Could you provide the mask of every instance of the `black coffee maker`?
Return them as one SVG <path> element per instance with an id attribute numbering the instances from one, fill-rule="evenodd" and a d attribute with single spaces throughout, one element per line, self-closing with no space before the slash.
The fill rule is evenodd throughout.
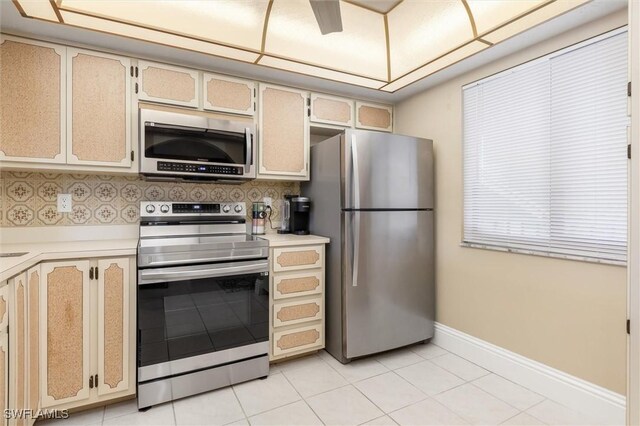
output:
<path id="1" fill-rule="evenodd" d="M 311 203 L 308 197 L 297 196 L 290 199 L 290 223 L 289 228 L 291 233 L 299 235 L 309 235 L 309 216 Z"/>

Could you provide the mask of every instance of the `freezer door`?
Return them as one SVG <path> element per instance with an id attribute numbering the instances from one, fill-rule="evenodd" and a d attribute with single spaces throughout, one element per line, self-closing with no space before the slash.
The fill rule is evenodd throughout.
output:
<path id="1" fill-rule="evenodd" d="M 342 216 L 345 246 L 343 252 L 343 341 L 346 358 L 353 358 L 384 351 L 432 338 L 435 307 L 433 217 L 433 211 L 345 211 Z"/>
<path id="2" fill-rule="evenodd" d="M 342 145 L 343 189 L 343 209 L 402 208 L 433 208 L 433 161 L 431 140 L 371 131 L 355 130 L 347 130 L 343 136 Z"/>

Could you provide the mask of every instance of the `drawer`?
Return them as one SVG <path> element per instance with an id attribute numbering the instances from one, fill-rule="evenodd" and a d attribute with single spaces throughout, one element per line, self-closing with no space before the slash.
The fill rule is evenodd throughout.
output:
<path id="1" fill-rule="evenodd" d="M 294 297 L 321 294 L 323 290 L 323 270 L 314 270 L 290 273 L 279 273 L 273 275 L 273 284 L 272 295 L 274 300 L 284 299 Z"/>
<path id="2" fill-rule="evenodd" d="M 8 295 L 9 285 L 4 285 L 0 290 L 0 331 L 5 331 L 8 325 Z"/>
<path id="3" fill-rule="evenodd" d="M 324 262 L 323 256 L 324 254 L 324 246 L 320 245 L 316 246 L 305 246 L 297 247 L 273 248 L 273 272 L 288 271 L 322 267 Z"/>
<path id="4" fill-rule="evenodd" d="M 323 327 L 320 323 L 318 325 L 296 328 L 284 331 L 274 332 L 273 337 L 273 356 L 276 357 L 290 353 L 299 352 L 307 349 L 322 348 L 324 344 Z"/>
<path id="5" fill-rule="evenodd" d="M 301 301 L 273 303 L 273 327 L 278 327 L 312 321 L 321 319 L 323 315 L 323 306 L 322 297 L 315 298 Z"/>

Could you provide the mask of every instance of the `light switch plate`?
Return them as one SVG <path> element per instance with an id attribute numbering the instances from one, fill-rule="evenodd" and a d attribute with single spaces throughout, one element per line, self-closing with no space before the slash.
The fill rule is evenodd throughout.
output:
<path id="1" fill-rule="evenodd" d="M 272 207 L 272 203 L 273 201 L 271 197 L 265 197 L 264 196 L 263 201 L 266 207 Z"/>
<path id="2" fill-rule="evenodd" d="M 57 209 L 59 213 L 70 212 L 72 211 L 72 198 L 71 194 L 58 194 L 57 197 Z"/>

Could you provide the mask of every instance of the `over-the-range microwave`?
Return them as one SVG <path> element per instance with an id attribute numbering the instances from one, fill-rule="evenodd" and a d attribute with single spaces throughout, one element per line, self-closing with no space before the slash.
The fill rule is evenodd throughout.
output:
<path id="1" fill-rule="evenodd" d="M 141 108 L 139 112 L 140 122 L 140 174 L 149 179 L 165 180 L 169 179 L 242 181 L 256 178 L 256 159 L 255 124 L 240 120 L 212 118 L 203 113 L 173 112 Z"/>

